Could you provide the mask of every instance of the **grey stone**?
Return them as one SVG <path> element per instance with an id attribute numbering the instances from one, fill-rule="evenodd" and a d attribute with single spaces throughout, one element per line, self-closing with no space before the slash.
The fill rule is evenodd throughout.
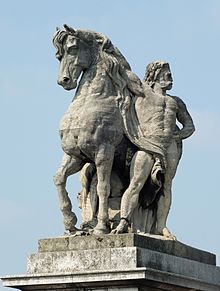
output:
<path id="1" fill-rule="evenodd" d="M 129 233 L 131 234 L 108 235 L 100 236 L 84 236 L 78 237 L 71 236 L 43 239 L 38 241 L 38 253 L 51 252 L 66 251 L 89 250 L 97 250 L 101 249 L 135 247 L 152 250 L 155 251 L 196 261 L 207 264 L 216 265 L 216 255 L 189 246 L 177 241 L 161 240 L 154 238 L 142 235 L 135 234 Z"/>
<path id="2" fill-rule="evenodd" d="M 34 274 L 39 273 L 69 273 L 77 271 L 94 270 L 132 269 L 137 266 L 136 255 L 137 257 L 137 252 L 136 248 L 129 247 L 125 248 L 112 248 L 114 249 L 107 248 L 92 250 L 70 251 L 54 252 L 50 252 L 34 254 L 29 256 L 27 265 L 28 267 L 27 271 Z"/>
<path id="3" fill-rule="evenodd" d="M 37 290 L 41 291 L 46 290 L 56 291 L 60 290 L 71 291 L 80 290 L 87 291 L 103 289 L 108 290 L 112 288 L 123 288 L 129 291 L 131 287 L 139 291 L 160 291 L 164 290 L 177 291 L 191 291 L 195 290 L 210 291 L 220 291 L 220 283 L 214 283 L 215 281 L 210 283 L 191 276 L 185 276 L 170 272 L 161 271 L 150 268 L 142 267 L 133 269 L 127 270 L 121 270 L 89 271 L 69 273 L 53 274 L 31 274 L 15 276 L 9 276 L 2 278 L 4 286 L 16 288 L 22 290 Z M 211 275 L 210 271 L 207 275 Z"/>
<path id="4" fill-rule="evenodd" d="M 60 125 L 60 134 L 62 147 L 65 153 L 60 167 L 55 175 L 54 180 L 56 186 L 59 194 L 60 206 L 63 216 L 65 230 L 72 232 L 76 231 L 75 225 L 77 221 L 76 215 L 72 211 L 72 205 L 65 187 L 67 177 L 70 175 L 80 171 L 86 163 L 92 162 L 96 165 L 98 183 L 97 191 L 99 198 L 97 221 L 94 231 L 97 234 L 103 234 L 109 232 L 108 223 L 108 197 L 110 193 L 110 179 L 113 162 L 118 147 L 124 139 L 124 127 L 119 105 L 120 99 L 130 94 L 141 94 L 141 83 L 137 76 L 133 74 L 128 63 L 116 47 L 112 44 L 110 40 L 101 34 L 87 30 L 74 30 L 65 24 L 64 29 L 58 30 L 53 39 L 54 44 L 57 49 L 56 55 L 60 62 L 60 68 L 59 72 L 58 83 L 68 90 L 76 88 L 78 79 L 83 71 L 82 77 L 79 82 L 75 97 L 68 110 L 62 119 Z"/>
<path id="5" fill-rule="evenodd" d="M 77 221 L 76 215 L 72 210 L 72 205 L 66 189 L 66 181 L 69 176 L 81 170 L 82 190 L 78 196 L 82 214 L 83 222 L 81 228 L 85 231 L 93 230 L 93 234 L 99 235 L 111 232 L 117 234 L 129 231 L 157 234 L 175 240 L 175 236 L 169 231 L 166 224 L 171 202 L 171 186 L 182 152 L 182 140 L 191 136 L 195 129 L 192 119 L 184 103 L 179 97 L 169 95 L 165 93 L 172 88 L 172 78 L 169 63 L 162 61 L 154 62 L 148 65 L 143 83 L 133 72 L 126 59 L 107 37 L 99 33 L 86 30 L 76 30 L 64 24 L 64 29 L 59 29 L 52 40 L 57 50 L 56 55 L 60 62 L 58 82 L 66 90 L 77 88 L 74 99 L 61 121 L 60 126 L 61 143 L 65 154 L 54 179 L 59 196 L 60 208 L 62 212 L 65 230 L 73 234 L 78 231 L 75 226 Z M 177 121 L 183 126 L 180 130 L 177 125 Z"/>
<path id="6" fill-rule="evenodd" d="M 62 288 L 65 290 L 76 290 L 71 288 L 76 287 L 85 288 L 81 290 L 96 290 L 112 288 L 129 288 L 133 287 L 139 290 L 199 290 L 210 291 L 219 290 L 220 286 L 220 268 L 215 266 L 215 255 L 187 246 L 176 241 L 160 240 L 135 234 L 123 234 L 119 235 L 115 235 L 76 237 L 72 236 L 40 240 L 38 253 L 28 256 L 28 268 L 26 276 L 13 278 L 3 278 L 3 282 L 8 286 L 19 286 L 26 284 L 20 290 L 28 290 L 29 285 L 31 290 L 54 290 Z M 40 289 L 39 284 L 43 284 L 45 289 Z"/>
<path id="7" fill-rule="evenodd" d="M 173 273 L 215 284 L 220 284 L 220 268 L 190 260 L 146 249 L 134 247 L 127 247 L 125 248 L 118 248 L 93 250 L 77 251 L 56 252 L 40 253 L 30 256 L 28 262 L 28 274 L 38 274 L 48 273 L 59 274 L 72 273 L 80 271 L 107 270 L 129 270 L 141 267 L 145 267 L 156 270 L 171 273 Z"/>

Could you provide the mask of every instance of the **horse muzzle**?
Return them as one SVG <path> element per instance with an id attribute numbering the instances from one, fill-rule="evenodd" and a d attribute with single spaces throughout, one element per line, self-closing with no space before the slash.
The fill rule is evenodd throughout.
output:
<path id="1" fill-rule="evenodd" d="M 76 88 L 77 86 L 77 80 L 72 80 L 68 77 L 61 77 L 63 78 L 59 78 L 57 82 L 60 85 L 66 90 L 71 90 Z"/>

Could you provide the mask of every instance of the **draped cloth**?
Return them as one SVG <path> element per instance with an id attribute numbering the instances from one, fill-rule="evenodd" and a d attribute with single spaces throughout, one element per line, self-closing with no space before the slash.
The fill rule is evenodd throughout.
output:
<path id="1" fill-rule="evenodd" d="M 144 209 L 153 206 L 160 195 L 163 195 L 163 190 L 164 174 L 167 164 L 166 155 L 167 149 L 173 137 L 173 133 L 172 128 L 164 129 L 162 125 L 164 120 L 163 112 L 161 113 L 162 102 L 163 100 L 161 96 L 155 94 L 149 86 L 145 85 L 144 90 L 144 97 L 130 97 L 129 106 L 125 106 L 125 102 L 122 101 L 120 108 L 124 124 L 125 132 L 129 140 L 139 148 L 139 149 L 151 154 L 154 158 L 154 164 L 152 168 L 150 176 L 146 180 L 145 184 L 139 196 L 139 200 L 140 204 Z M 128 96 L 124 100 L 128 99 Z"/>
<path id="2" fill-rule="evenodd" d="M 156 95 L 148 85 L 144 85 L 144 97 L 130 97 L 130 102 L 129 106 L 124 107 L 123 100 L 120 107 L 125 129 L 125 132 L 130 141 L 134 144 L 141 150 L 151 153 L 153 156 L 158 158 L 161 162 L 163 170 L 165 170 L 167 165 L 166 154 L 168 148 L 170 144 L 173 137 L 173 133 L 174 127 L 169 125 L 169 114 L 166 118 L 168 121 L 164 129 L 164 120 L 165 118 L 163 112 L 162 112 L 164 104 L 163 97 L 157 94 Z M 173 111 L 175 111 L 176 102 L 174 100 L 170 106 Z M 173 119 L 172 115 L 170 119 Z"/>

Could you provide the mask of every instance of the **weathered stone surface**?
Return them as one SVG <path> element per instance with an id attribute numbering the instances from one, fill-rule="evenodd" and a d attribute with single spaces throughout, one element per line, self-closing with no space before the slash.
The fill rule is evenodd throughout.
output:
<path id="1" fill-rule="evenodd" d="M 171 202 L 171 187 L 182 152 L 182 140 L 192 135 L 195 129 L 192 119 L 183 101 L 178 97 L 166 94 L 172 87 L 173 81 L 169 64 L 164 61 L 157 61 L 150 63 L 147 67 L 143 82 L 133 73 L 129 64 L 121 53 L 105 35 L 88 30 L 74 29 L 65 24 L 63 29 L 58 29 L 53 38 L 53 42 L 57 50 L 56 56 L 60 62 L 58 84 L 68 91 L 77 87 L 75 96 L 67 111 L 60 122 L 60 131 L 61 143 L 64 154 L 61 164 L 54 178 L 58 193 L 60 206 L 63 216 L 64 227 L 67 233 L 76 233 L 77 218 L 72 209 L 72 204 L 65 187 L 68 176 L 81 171 L 82 190 L 78 196 L 82 213 L 83 222 L 81 226 L 82 230 L 98 235 L 109 233 L 123 233 L 129 231 L 156 234 L 175 240 L 175 236 L 171 233 L 166 224 Z M 142 208 L 140 212 L 134 210 Z M 177 124 L 181 125 L 180 129 Z"/>
<path id="2" fill-rule="evenodd" d="M 135 234 L 121 234 L 119 235 L 91 236 L 82 236 L 80 237 L 68 236 L 53 238 L 43 239 L 39 240 L 38 245 L 38 249 L 39 253 L 46 252 L 68 251 L 87 250 L 105 249 L 112 248 L 116 248 L 135 247 L 144 248 L 188 259 L 193 260 L 207 264 L 216 265 L 216 255 L 188 246 L 182 243 L 177 241 L 165 240 L 161 240 L 154 238 L 146 236 Z"/>
<path id="3" fill-rule="evenodd" d="M 124 248 L 107 248 L 87 250 L 72 251 L 47 252 L 30 255 L 28 258 L 28 267 L 27 271 L 34 274 L 39 273 L 61 273 L 90 270 L 97 270 L 130 269 L 137 267 L 137 249 L 134 247 L 128 247 Z"/>
<path id="4" fill-rule="evenodd" d="M 165 272 L 156 270 L 149 268 L 135 268 L 137 269 L 123 270 L 91 271 L 77 272 L 67 274 L 31 274 L 25 275 L 4 277 L 3 282 L 4 286 L 16 288 L 22 290 L 37 290 L 41 291 L 46 290 L 56 291 L 60 290 L 71 291 L 87 291 L 103 289 L 107 291 L 112 288 L 123 288 L 127 290 L 132 287 L 139 291 L 160 291 L 164 290 L 175 291 L 193 291 L 197 290 L 206 291 L 220 291 L 220 284 L 210 283 L 197 279 L 176 274 L 177 273 Z"/>
<path id="5" fill-rule="evenodd" d="M 28 270 L 27 275 L 22 276 L 2 278 L 5 285 L 26 290 L 64 290 L 68 291 L 77 290 L 107 290 L 124 288 L 127 290 L 134 288 L 139 291 L 146 290 L 176 290 L 192 290 L 215 291 L 220 290 L 220 268 L 215 266 L 215 256 L 211 254 L 190 247 L 175 241 L 158 240 L 154 238 L 133 234 L 123 234 L 119 235 L 114 235 L 83 237 L 73 237 L 73 236 L 50 239 L 44 239 L 39 241 L 39 252 L 28 257 Z"/>
<path id="6" fill-rule="evenodd" d="M 96 271 L 100 272 L 104 270 L 133 270 L 144 267 L 160 272 L 164 272 L 192 278 L 212 284 L 220 284 L 220 268 L 215 266 L 214 255 L 190 247 L 175 241 L 163 241 L 152 238 L 134 234 L 125 234 L 121 235 L 117 235 L 82 237 L 64 237 L 52 239 L 47 239 L 39 241 L 39 252 L 28 257 L 28 274 L 60 274 L 73 273 L 81 271 Z"/>
<path id="7" fill-rule="evenodd" d="M 28 274 L 40 274 L 44 273 L 49 274 L 72 273 L 80 271 L 97 270 L 97 271 L 108 270 L 128 270 L 140 267 L 145 267 L 156 270 L 185 276 L 211 283 L 220 284 L 220 268 L 190 260 L 146 249 L 134 247 L 126 247 L 122 248 L 104 248 L 96 250 L 72 251 L 48 252 L 35 254 L 30 256 L 28 262 Z"/>

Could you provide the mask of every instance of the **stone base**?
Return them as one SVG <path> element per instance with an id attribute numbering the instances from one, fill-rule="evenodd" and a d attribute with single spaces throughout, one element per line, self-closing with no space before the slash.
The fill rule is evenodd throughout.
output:
<path id="1" fill-rule="evenodd" d="M 128 290 L 132 291 L 143 290 L 176 290 L 200 290 L 209 291 L 220 290 L 220 268 L 215 265 L 215 255 L 187 246 L 179 242 L 162 240 L 135 234 L 123 234 L 121 235 L 91 236 L 87 237 L 74 237 L 72 236 L 40 240 L 37 254 L 33 254 L 28 257 L 28 266 L 27 275 L 6 277 L 2 278 L 4 286 L 11 287 L 23 290 L 49 290 L 53 291 L 64 290 L 70 291 L 77 290 L 95 290 L 99 291 L 104 290 L 121 291 Z"/>

